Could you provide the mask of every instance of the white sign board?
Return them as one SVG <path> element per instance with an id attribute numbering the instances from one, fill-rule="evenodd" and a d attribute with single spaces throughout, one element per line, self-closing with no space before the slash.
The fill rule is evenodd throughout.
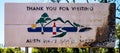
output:
<path id="1" fill-rule="evenodd" d="M 110 26 L 109 25 L 109 19 L 113 20 L 112 19 L 114 18 L 114 12 L 113 15 L 113 16 L 109 15 L 111 14 L 110 11 L 111 8 L 114 9 L 114 5 L 110 4 L 78 4 L 80 3 L 74 4 L 67 4 L 63 3 L 59 4 L 55 3 L 56 4 L 49 3 L 45 4 L 41 3 L 5 3 L 5 46 L 23 47 L 91 47 L 91 44 L 94 42 L 104 41 L 109 35 L 108 36 Z M 110 7 L 111 6 L 113 7 Z"/>

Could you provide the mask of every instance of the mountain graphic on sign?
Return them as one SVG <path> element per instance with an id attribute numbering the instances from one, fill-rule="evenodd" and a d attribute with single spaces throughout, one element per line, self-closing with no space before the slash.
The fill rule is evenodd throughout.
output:
<path id="1" fill-rule="evenodd" d="M 62 33 L 55 36 L 52 36 L 52 37 L 62 37 L 65 36 L 67 34 L 67 32 L 85 32 L 85 31 L 88 31 L 91 30 L 92 28 L 89 27 L 85 27 L 86 26 L 80 25 L 80 24 L 74 22 L 73 23 L 68 20 L 66 20 L 65 21 L 61 17 L 59 17 L 55 19 L 51 19 L 47 13 L 43 13 L 40 18 L 41 18 L 36 21 L 36 24 L 32 24 L 32 27 L 30 27 L 27 29 L 28 30 L 28 32 L 41 32 L 42 36 L 44 34 L 44 32 L 54 32 L 54 34 L 53 35 L 56 34 L 56 32 L 63 32 Z M 68 26 L 68 27 L 64 27 L 64 26 L 63 27 L 55 26 L 55 27 L 53 27 L 51 26 L 51 27 L 46 27 L 48 25 L 54 22 L 54 25 L 57 25 L 55 24 L 56 23 L 56 21 L 60 21 L 61 23 L 63 23 L 63 24 L 70 24 L 71 26 Z M 36 27 L 36 25 L 40 24 L 41 25 L 41 27 Z M 78 29 L 78 27 L 83 27 L 81 29 Z M 71 27 L 71 26 L 73 26 Z M 78 31 L 78 30 L 80 30 Z M 54 28 L 55 28 L 55 29 Z"/>
<path id="2" fill-rule="evenodd" d="M 73 24 L 68 20 L 65 21 L 61 19 L 63 18 L 59 17 L 55 19 L 54 19 L 47 23 L 44 27 L 54 21 L 60 21 L 65 24 L 68 23 L 72 26 L 75 27 L 80 27 L 78 26 L 85 27 L 76 23 L 73 23 Z"/>

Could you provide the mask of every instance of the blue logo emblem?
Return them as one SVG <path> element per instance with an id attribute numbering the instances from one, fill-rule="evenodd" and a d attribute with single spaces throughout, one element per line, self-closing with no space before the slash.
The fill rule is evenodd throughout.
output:
<path id="1" fill-rule="evenodd" d="M 45 32 L 50 32 L 54 35 L 56 36 L 52 36 L 52 38 L 57 37 L 62 37 L 66 35 L 67 33 L 72 32 L 85 32 L 93 29 L 90 27 L 86 27 L 77 23 L 73 22 L 75 23 L 71 23 L 69 20 L 65 20 L 65 22 L 61 17 L 55 18 L 57 19 L 52 19 L 49 17 L 47 13 L 43 13 L 40 18 L 40 19 L 37 20 L 36 23 L 31 25 L 31 27 L 27 28 L 28 32 L 41 32 L 41 33 L 43 36 Z M 60 21 L 61 23 L 66 24 L 66 23 L 71 25 L 73 27 L 60 27 L 56 25 L 56 21 Z M 45 27 L 51 23 L 52 23 L 54 24 L 50 27 Z M 57 32 L 63 32 L 61 34 L 57 34 Z M 37 27 L 36 25 L 41 25 L 41 27 Z M 82 27 L 79 29 L 77 28 Z M 50 22 L 47 22 L 48 21 Z"/>

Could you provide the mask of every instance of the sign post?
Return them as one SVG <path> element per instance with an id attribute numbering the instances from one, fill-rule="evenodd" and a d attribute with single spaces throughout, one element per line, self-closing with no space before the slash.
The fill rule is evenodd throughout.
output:
<path id="1" fill-rule="evenodd" d="M 28 48 L 29 47 L 25 47 L 25 53 L 29 53 Z"/>
<path id="2" fill-rule="evenodd" d="M 89 53 L 92 53 L 92 48 L 89 48 Z"/>

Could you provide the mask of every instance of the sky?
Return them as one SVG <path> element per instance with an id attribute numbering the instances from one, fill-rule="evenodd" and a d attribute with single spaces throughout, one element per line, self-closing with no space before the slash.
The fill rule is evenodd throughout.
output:
<path id="1" fill-rule="evenodd" d="M 43 3 L 50 2 L 50 0 L 0 0 L 0 44 L 3 44 L 4 46 L 4 34 L 5 36 L 4 31 L 4 3 L 9 2 L 10 2 L 13 3 L 11 2 L 18 3 L 33 3 L 31 2 L 37 3 L 41 3 L 42 2 Z M 82 1 L 76 0 L 76 3 L 86 3 L 86 0 L 80 0 Z M 97 1 L 91 0 L 92 3 L 99 3 Z M 116 13 L 117 11 L 116 16 L 119 16 L 120 18 L 120 12 L 119 14 L 117 10 Z M 61 3 L 66 3 L 66 1 L 64 0 L 62 0 Z M 116 20 L 117 23 L 120 22 L 119 20 Z M 116 1 L 120 3 L 120 0 L 118 0 Z M 72 0 L 68 0 L 71 2 L 72 2 Z M 118 3 L 117 4 L 118 6 Z"/>
<path id="2" fill-rule="evenodd" d="M 4 44 L 4 0 L 0 0 L 0 43 Z"/>
<path id="3" fill-rule="evenodd" d="M 119 13 L 117 9 L 116 13 L 116 17 L 120 17 L 120 11 Z M 117 0 L 116 2 L 116 6 L 117 6 L 120 5 L 120 0 Z M 116 19 L 116 23 L 120 23 L 120 20 Z M 118 7 L 116 7 L 116 8 L 117 8 Z M 120 7 L 119 8 L 120 10 Z"/>

